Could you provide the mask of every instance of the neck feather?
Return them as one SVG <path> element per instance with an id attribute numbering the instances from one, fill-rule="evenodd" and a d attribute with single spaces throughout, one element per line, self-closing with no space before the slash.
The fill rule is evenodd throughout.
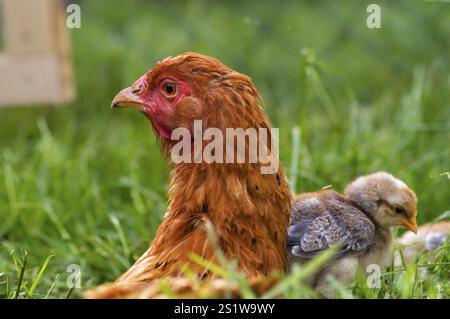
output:
<path id="1" fill-rule="evenodd" d="M 230 257 L 238 257 L 240 268 L 250 275 L 266 274 L 273 270 L 284 271 L 285 261 L 286 230 L 289 225 L 290 207 L 292 198 L 282 166 L 275 174 L 262 175 L 259 170 L 259 166 L 254 164 L 187 164 L 183 163 L 175 165 L 169 184 L 169 206 L 168 215 L 176 217 L 189 216 L 198 216 L 203 220 L 209 220 L 213 226 L 221 249 Z"/>

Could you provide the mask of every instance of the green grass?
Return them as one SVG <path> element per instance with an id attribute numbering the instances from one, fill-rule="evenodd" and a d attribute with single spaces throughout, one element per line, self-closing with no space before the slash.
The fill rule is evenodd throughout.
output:
<path id="1" fill-rule="evenodd" d="M 339 190 L 355 176 L 378 170 L 390 171 L 416 190 L 419 200 L 419 223 L 429 222 L 450 209 L 450 85 L 449 67 L 450 4 L 438 1 L 378 1 L 382 8 L 382 29 L 369 31 L 365 25 L 367 1 L 340 1 L 229 2 L 214 5 L 205 1 L 154 3 L 136 0 L 125 3 L 98 0 L 81 2 L 82 28 L 71 31 L 78 95 L 76 102 L 60 107 L 0 109 L 0 298 L 60 298 L 80 296 L 82 290 L 116 278 L 146 249 L 165 211 L 168 171 L 147 121 L 137 112 L 114 112 L 108 108 L 112 97 L 163 57 L 191 50 L 215 56 L 231 67 L 251 76 L 265 99 L 272 125 L 280 128 L 280 158 L 298 192 L 314 190 L 331 184 Z M 394 298 L 448 298 L 450 294 L 449 277 L 449 248 L 447 244 L 428 267 L 429 258 L 423 255 L 411 268 L 386 269 L 381 289 L 369 289 L 361 278 L 353 287 L 339 287 L 339 297 Z M 297 280 L 306 274 L 302 267 L 285 279 L 274 295 L 289 297 L 318 297 L 300 284 Z M 69 289 L 66 282 L 72 274 L 66 270 L 73 263 L 81 268 L 81 288 Z M 426 266 L 431 269 L 424 278 L 418 277 L 418 270 Z"/>

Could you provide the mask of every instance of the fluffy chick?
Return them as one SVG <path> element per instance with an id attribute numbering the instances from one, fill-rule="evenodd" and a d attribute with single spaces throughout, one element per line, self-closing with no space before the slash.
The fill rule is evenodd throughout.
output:
<path id="1" fill-rule="evenodd" d="M 288 270 L 296 263 L 303 263 L 314 256 L 332 246 L 339 246 L 339 249 L 332 261 L 323 267 L 316 275 L 309 279 L 309 283 L 327 297 L 334 297 L 334 292 L 328 288 L 326 277 L 329 273 L 344 284 L 354 281 L 358 266 L 365 270 L 369 264 L 377 264 L 381 267 L 388 265 L 393 239 L 391 227 L 402 226 L 414 232 L 417 232 L 416 213 L 417 200 L 415 193 L 404 183 L 386 172 L 378 172 L 370 175 L 359 177 L 345 188 L 343 195 L 331 190 L 323 190 L 318 192 L 301 194 L 296 197 L 293 203 L 291 213 L 291 225 L 288 230 L 287 260 Z"/>
<path id="2" fill-rule="evenodd" d="M 449 237 L 450 231 L 450 221 L 442 221 L 423 225 L 418 228 L 417 235 L 411 232 L 407 232 L 401 237 L 396 240 L 396 244 L 400 247 L 403 257 L 403 261 L 407 264 L 413 262 L 418 254 L 422 252 L 428 253 L 444 245 Z M 396 251 L 395 258 L 395 265 L 398 266 L 402 265 L 401 255 Z"/>

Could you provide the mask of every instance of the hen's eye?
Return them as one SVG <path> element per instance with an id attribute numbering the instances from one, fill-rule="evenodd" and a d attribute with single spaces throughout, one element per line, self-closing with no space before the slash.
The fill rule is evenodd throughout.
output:
<path id="1" fill-rule="evenodd" d="M 394 210 L 395 210 L 395 213 L 400 214 L 404 213 L 405 211 L 406 210 L 402 207 L 397 206 Z"/>
<path id="2" fill-rule="evenodd" d="M 169 96 L 174 96 L 177 92 L 177 87 L 175 83 L 165 83 L 163 86 L 163 90 L 166 95 Z"/>

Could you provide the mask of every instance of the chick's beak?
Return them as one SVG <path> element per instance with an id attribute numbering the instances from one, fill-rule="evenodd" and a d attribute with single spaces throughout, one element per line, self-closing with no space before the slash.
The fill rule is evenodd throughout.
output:
<path id="1" fill-rule="evenodd" d="M 418 228 L 417 222 L 415 217 L 414 217 L 410 219 L 405 219 L 401 221 L 401 224 L 407 229 L 415 233 L 416 235 Z"/>
<path id="2" fill-rule="evenodd" d="M 140 109 L 144 106 L 144 102 L 140 97 L 133 93 L 131 86 L 120 91 L 114 98 L 111 104 L 111 108 L 133 108 Z"/>

